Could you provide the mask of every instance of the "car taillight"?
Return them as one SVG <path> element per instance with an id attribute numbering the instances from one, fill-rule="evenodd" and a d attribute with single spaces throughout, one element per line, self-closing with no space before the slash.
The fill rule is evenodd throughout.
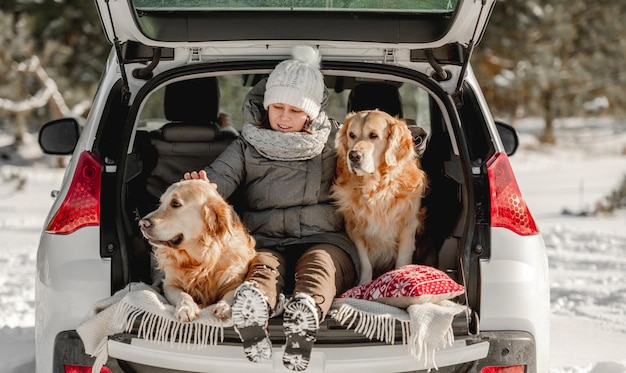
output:
<path id="1" fill-rule="evenodd" d="M 524 373 L 525 371 L 525 366 L 523 365 L 518 365 L 514 366 L 488 366 L 481 369 L 480 373 Z"/>
<path id="2" fill-rule="evenodd" d="M 67 365 L 64 365 L 64 373 L 92 373 L 92 367 L 90 366 Z M 106 367 L 102 367 L 100 370 L 100 373 L 112 373 L 112 370 Z"/>
<path id="3" fill-rule="evenodd" d="M 97 156 L 93 153 L 85 151 L 81 153 L 69 189 L 65 198 L 60 207 L 46 228 L 46 233 L 61 234 L 68 234 L 73 232 L 82 227 L 89 226 L 96 226 L 100 224 L 100 194 L 102 170 L 102 165 Z"/>
<path id="4" fill-rule="evenodd" d="M 507 156 L 503 153 L 496 153 L 487 163 L 488 176 L 489 180 L 491 196 L 491 227 L 502 227 L 524 236 L 537 234 L 538 230 L 535 222 L 522 196 Z"/>

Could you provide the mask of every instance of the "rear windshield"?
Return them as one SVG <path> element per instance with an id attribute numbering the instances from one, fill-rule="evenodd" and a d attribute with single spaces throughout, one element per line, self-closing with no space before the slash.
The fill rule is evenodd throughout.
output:
<path id="1" fill-rule="evenodd" d="M 228 0 L 133 0 L 133 4 L 137 10 L 152 11 L 160 10 L 175 11 L 198 10 L 207 11 L 250 11 L 327 11 L 351 11 L 385 13 L 401 12 L 406 13 L 451 13 L 457 6 L 460 0 L 399 0 L 395 1 L 367 0 L 250 0 L 246 1 Z"/>
<path id="2" fill-rule="evenodd" d="M 348 111 L 374 108 L 374 101 L 377 107 L 403 119 L 410 125 L 417 125 L 431 133 L 431 120 L 433 116 L 429 93 L 421 87 L 414 84 L 356 78 L 344 76 L 324 75 L 325 83 L 328 89 L 328 102 L 325 111 L 332 118 L 342 123 Z M 237 130 L 241 130 L 244 122 L 242 108 L 246 94 L 260 80 L 268 76 L 263 74 L 257 75 L 235 75 L 218 76 L 217 81 L 220 93 L 219 98 L 219 112 L 227 116 L 229 124 Z M 143 106 L 139 119 L 139 130 L 149 131 L 158 129 L 170 120 L 166 119 L 165 109 L 168 104 L 165 99 L 165 87 L 161 87 L 149 96 Z M 370 95 L 382 91 L 388 94 L 383 97 L 375 97 Z"/>

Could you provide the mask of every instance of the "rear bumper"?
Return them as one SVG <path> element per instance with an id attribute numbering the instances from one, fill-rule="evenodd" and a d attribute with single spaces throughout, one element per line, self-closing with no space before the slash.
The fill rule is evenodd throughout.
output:
<path id="1" fill-rule="evenodd" d="M 252 369 L 256 372 L 290 372 L 282 366 L 282 345 L 275 345 L 272 360 L 255 364 L 248 361 L 244 356 L 241 345 L 230 343 L 201 348 L 197 348 L 167 343 L 154 343 L 139 339 L 131 334 L 119 334 L 111 337 L 108 342 L 109 359 L 106 365 L 115 373 L 128 372 L 248 372 Z M 529 333 L 517 331 L 482 332 L 480 337 L 457 338 L 453 345 L 436 353 L 435 359 L 440 373 L 467 372 L 479 372 L 484 366 L 500 366 L 527 365 L 526 372 L 536 372 L 535 355 L 535 341 Z M 324 344 L 315 346 L 312 355 L 311 362 L 307 372 L 351 372 L 366 373 L 426 371 L 429 367 L 408 356 L 408 347 L 404 345 L 389 345 L 370 342 L 366 344 Z M 55 338 L 53 373 L 62 372 L 65 365 L 92 366 L 94 359 L 85 354 L 82 342 L 75 331 L 64 331 Z"/>
<path id="2" fill-rule="evenodd" d="M 121 360 L 145 366 L 147 372 L 149 366 L 157 366 L 162 368 L 193 372 L 247 372 L 252 369 L 256 372 L 291 372 L 282 365 L 282 346 L 274 346 L 272 360 L 255 364 L 246 360 L 241 345 L 222 345 L 196 349 L 167 344 L 156 345 L 130 336 L 118 335 L 108 341 L 109 356 Z M 408 355 L 408 347 L 404 345 L 388 345 L 380 344 L 366 345 L 316 345 L 313 350 L 307 372 L 343 373 L 348 372 L 370 373 L 401 372 L 425 370 L 433 367 L 424 365 Z M 439 368 L 456 366 L 469 361 L 475 361 L 487 357 L 489 350 L 489 341 L 468 344 L 463 340 L 458 340 L 450 347 L 437 352 L 435 359 Z M 134 369 L 138 372 L 142 371 L 141 367 L 135 365 Z"/>
<path id="3" fill-rule="evenodd" d="M 495 332 L 481 332 L 481 338 L 488 341 L 490 346 L 487 357 L 477 362 L 475 371 L 478 372 L 483 368 L 487 366 L 509 366 L 522 365 L 526 366 L 525 373 L 533 373 L 537 372 L 536 351 L 536 343 L 533 337 L 530 333 L 518 331 L 499 331 Z"/>

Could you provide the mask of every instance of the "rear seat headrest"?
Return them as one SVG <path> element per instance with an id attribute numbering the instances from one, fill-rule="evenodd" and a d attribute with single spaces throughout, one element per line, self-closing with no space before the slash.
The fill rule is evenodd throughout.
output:
<path id="1" fill-rule="evenodd" d="M 200 124 L 191 123 L 187 124 L 173 123 L 169 123 L 160 128 L 160 135 L 161 139 L 167 142 L 212 142 L 217 138 L 220 132 L 220 128 L 216 123 Z"/>
<path id="2" fill-rule="evenodd" d="M 199 125 L 205 125 L 209 123 L 216 122 L 219 112 L 219 108 L 220 92 L 216 77 L 207 77 L 205 78 L 192 79 L 171 83 L 165 87 L 164 108 L 165 117 L 168 121 L 185 122 L 193 122 Z"/>
<path id="3" fill-rule="evenodd" d="M 397 87 L 387 83 L 363 83 L 354 87 L 350 93 L 348 100 L 348 112 L 354 112 L 364 110 L 370 110 L 377 109 L 384 111 L 393 116 L 403 117 L 402 105 L 400 95 Z"/>

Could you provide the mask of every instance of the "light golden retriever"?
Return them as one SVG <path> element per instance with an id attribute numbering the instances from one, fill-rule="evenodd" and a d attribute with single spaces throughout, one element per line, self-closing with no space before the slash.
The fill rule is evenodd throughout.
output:
<path id="1" fill-rule="evenodd" d="M 165 296 L 171 304 L 175 306 L 175 315 L 178 320 L 185 322 L 191 321 L 198 317 L 201 308 L 212 307 L 213 314 L 221 319 L 229 318 L 235 290 L 243 281 L 251 262 L 255 256 L 255 240 L 248 232 L 233 208 L 219 194 L 214 185 L 204 180 L 186 180 L 172 184 L 161 197 L 159 207 L 139 221 L 139 225 L 143 235 L 153 247 L 158 268 L 164 272 L 163 286 Z"/>
<path id="2" fill-rule="evenodd" d="M 336 178 L 332 190 L 338 210 L 345 219 L 346 231 L 356 246 L 361 264 L 360 284 L 366 283 L 384 272 L 411 263 L 415 246 L 415 234 L 422 227 L 424 216 L 421 201 L 427 186 L 427 176 L 421 168 L 410 131 L 405 122 L 377 109 L 348 114 L 344 123 L 336 138 L 337 163 Z"/>

